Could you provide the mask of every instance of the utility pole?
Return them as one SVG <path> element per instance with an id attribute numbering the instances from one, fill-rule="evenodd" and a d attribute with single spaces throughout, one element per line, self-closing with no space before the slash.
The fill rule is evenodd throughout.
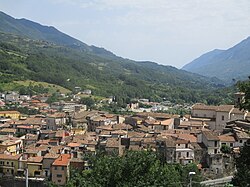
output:
<path id="1" fill-rule="evenodd" d="M 189 176 L 190 180 L 189 183 L 189 187 L 192 187 L 192 175 L 195 175 L 197 173 L 193 172 L 189 172 Z"/>
<path id="2" fill-rule="evenodd" d="M 29 187 L 28 182 L 28 167 L 26 170 L 25 180 L 26 178 L 26 187 Z"/>

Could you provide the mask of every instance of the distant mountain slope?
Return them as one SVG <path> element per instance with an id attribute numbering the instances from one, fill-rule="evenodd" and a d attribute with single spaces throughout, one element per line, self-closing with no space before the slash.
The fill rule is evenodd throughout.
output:
<path id="1" fill-rule="evenodd" d="M 182 69 L 185 70 L 196 73 L 206 76 L 211 77 L 216 77 L 227 82 L 228 83 L 232 82 L 232 79 L 239 80 L 243 80 L 250 76 L 250 36 L 248 38 L 231 48 L 227 50 L 215 50 L 207 53 L 196 59 L 183 67 Z"/>
<path id="2" fill-rule="evenodd" d="M 109 51 L 105 50 L 105 49 L 94 46 L 89 46 L 86 44 L 68 35 L 61 32 L 55 28 L 51 26 L 45 26 L 35 22 L 25 19 L 16 19 L 0 11 L 0 32 L 10 33 L 23 36 L 26 37 L 37 40 L 42 40 L 55 43 L 55 44 L 64 45 L 69 47 L 76 48 L 80 49 L 84 51 L 89 51 L 98 54 L 98 55 L 115 56 L 114 54 Z"/>
<path id="3" fill-rule="evenodd" d="M 175 102 L 204 102 L 209 95 L 209 103 L 217 102 L 219 97 L 225 97 L 220 94 L 213 98 L 213 90 L 218 87 L 217 80 L 214 82 L 208 78 L 169 66 L 165 66 L 152 62 L 138 62 L 131 60 L 121 58 L 104 49 L 87 45 L 50 27 L 45 26 L 26 20 L 17 20 L 1 12 L 0 19 L 0 34 L 0 82 L 4 83 L 17 80 L 27 80 L 42 81 L 59 85 L 67 88 L 73 90 L 75 86 L 79 86 L 83 89 L 91 89 L 95 95 L 106 96 L 116 96 L 118 102 L 125 103 L 132 98 L 148 98 L 155 101 L 165 99 Z M 75 43 L 81 45 L 79 47 Z"/>

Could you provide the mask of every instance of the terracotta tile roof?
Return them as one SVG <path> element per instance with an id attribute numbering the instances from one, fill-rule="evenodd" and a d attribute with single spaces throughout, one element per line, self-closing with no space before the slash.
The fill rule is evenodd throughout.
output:
<path id="1" fill-rule="evenodd" d="M 13 128 L 4 128 L 0 130 L 0 132 L 12 133 L 16 133 L 17 130 Z"/>
<path id="2" fill-rule="evenodd" d="M 196 103 L 198 104 L 194 104 L 192 107 L 193 110 L 211 110 L 219 112 L 230 112 L 234 107 L 234 105 L 222 105 L 218 106 L 210 105 L 206 105 L 202 103 Z"/>
<path id="3" fill-rule="evenodd" d="M 181 139 L 177 139 L 176 142 L 176 144 L 187 144 L 191 142 L 188 140 Z"/>
<path id="4" fill-rule="evenodd" d="M 80 145 L 80 143 L 76 143 L 72 142 L 70 143 L 66 146 L 73 147 L 79 147 Z"/>
<path id="5" fill-rule="evenodd" d="M 164 120 L 159 123 L 164 126 L 168 126 L 172 124 L 173 124 L 174 120 L 173 118 L 165 120 Z"/>
<path id="6" fill-rule="evenodd" d="M 176 136 L 180 139 L 187 140 L 191 142 L 197 142 L 197 137 L 193 135 L 189 134 L 178 134 L 178 136 Z"/>
<path id="7" fill-rule="evenodd" d="M 217 106 L 211 106 L 213 105 L 209 106 L 211 105 L 206 105 L 202 103 L 198 103 L 194 104 L 191 108 L 194 110 L 216 110 L 217 108 Z"/>
<path id="8" fill-rule="evenodd" d="M 128 137 L 131 137 L 129 138 L 134 137 L 145 137 L 145 133 L 138 132 L 132 131 L 128 131 Z"/>
<path id="9" fill-rule="evenodd" d="M 113 125 L 102 125 L 98 127 L 95 128 L 98 129 L 103 130 L 107 130 L 112 131 L 113 129 Z"/>
<path id="10" fill-rule="evenodd" d="M 203 135 L 205 136 L 207 140 L 219 140 L 218 136 L 214 133 L 211 131 L 202 131 Z"/>
<path id="11" fill-rule="evenodd" d="M 217 107 L 216 111 L 219 112 L 230 112 L 234 107 L 234 105 L 221 105 Z"/>
<path id="12" fill-rule="evenodd" d="M 65 118 L 66 116 L 66 114 L 62 112 L 60 113 L 56 113 L 49 115 L 48 116 L 48 117 L 55 118 Z"/>
<path id="13" fill-rule="evenodd" d="M 120 130 L 118 129 L 124 130 L 128 130 L 126 129 L 131 130 L 133 127 L 131 125 L 123 123 L 119 124 L 117 124 L 113 125 L 113 129 Z"/>
<path id="14" fill-rule="evenodd" d="M 21 154 L 15 155 L 15 156 L 4 154 L 0 154 L 0 159 L 3 160 L 19 160 L 19 159 L 21 156 Z"/>
<path id="15" fill-rule="evenodd" d="M 126 135 L 128 133 L 124 130 L 114 130 L 116 131 L 111 131 L 111 134 Z"/>
<path id="16" fill-rule="evenodd" d="M 55 159 L 59 157 L 60 155 L 61 154 L 51 153 L 47 153 L 46 155 L 45 153 L 44 160 L 46 158 L 51 159 L 49 158 Z"/>
<path id="17" fill-rule="evenodd" d="M 48 145 L 50 141 L 50 139 L 46 140 L 40 140 L 35 144 Z"/>
<path id="18" fill-rule="evenodd" d="M 235 136 L 229 135 L 222 135 L 218 136 L 221 142 L 235 142 L 236 141 L 234 137 Z"/>
<path id="19" fill-rule="evenodd" d="M 246 112 L 247 111 L 241 110 L 238 109 L 240 108 L 234 108 L 231 113 L 234 114 L 240 114 L 244 115 Z"/>
<path id="20" fill-rule="evenodd" d="M 119 138 L 108 138 L 106 143 L 106 147 L 111 148 L 118 148 L 119 146 Z"/>
<path id="21" fill-rule="evenodd" d="M 59 155 L 59 157 L 53 162 L 52 166 L 68 166 L 70 162 L 71 157 L 70 154 L 63 154 Z"/>
<path id="22" fill-rule="evenodd" d="M 16 111 L 0 111 L 0 114 L 7 114 L 5 113 L 10 114 L 22 114 L 20 112 Z"/>
<path id="23" fill-rule="evenodd" d="M 38 156 L 34 157 L 29 157 L 27 160 L 27 162 L 34 163 L 41 163 L 43 160 L 43 156 Z"/>
<path id="24" fill-rule="evenodd" d="M 35 126 L 37 125 L 34 126 L 32 125 L 33 126 L 23 125 L 19 125 L 15 128 L 20 129 L 35 129 L 39 128 L 39 126 Z"/>
<path id="25" fill-rule="evenodd" d="M 20 124 L 21 126 L 21 124 L 26 125 L 26 124 L 33 125 L 41 125 L 46 123 L 44 118 L 39 117 L 41 118 L 35 117 L 29 117 L 31 118 L 27 118 L 24 120 L 20 120 L 16 122 L 16 124 Z"/>
<path id="26" fill-rule="evenodd" d="M 237 132 L 235 132 L 237 140 L 238 139 L 250 139 L 250 135 L 248 133 L 241 131 Z"/>

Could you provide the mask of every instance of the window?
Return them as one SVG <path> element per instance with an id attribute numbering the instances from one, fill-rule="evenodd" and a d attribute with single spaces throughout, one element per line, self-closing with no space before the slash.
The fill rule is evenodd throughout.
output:
<path id="1" fill-rule="evenodd" d="M 187 155 L 188 158 L 189 156 L 189 152 L 188 151 L 186 155 Z"/>
<path id="2" fill-rule="evenodd" d="M 58 183 L 61 183 L 61 180 L 58 180 Z"/>
<path id="3" fill-rule="evenodd" d="M 214 154 L 217 154 L 217 149 L 215 149 L 214 152 Z"/>
<path id="4" fill-rule="evenodd" d="M 214 141 L 214 146 L 217 147 L 217 141 Z"/>
<path id="5" fill-rule="evenodd" d="M 185 144 L 185 148 L 188 148 L 188 144 Z"/>
<path id="6" fill-rule="evenodd" d="M 57 166 L 55 166 L 55 170 L 57 170 Z"/>
<path id="7" fill-rule="evenodd" d="M 222 121 L 224 121 L 224 115 L 222 115 Z"/>
<path id="8" fill-rule="evenodd" d="M 62 174 L 57 174 L 58 179 L 59 178 L 62 178 Z"/>
<path id="9" fill-rule="evenodd" d="M 204 117 L 206 117 L 206 114 L 204 114 Z"/>
<path id="10" fill-rule="evenodd" d="M 230 147 L 233 147 L 233 143 L 230 143 Z"/>
<path id="11" fill-rule="evenodd" d="M 64 166 L 62 166 L 62 170 L 64 170 Z"/>
<path id="12" fill-rule="evenodd" d="M 244 141 L 241 140 L 238 142 L 242 143 Z"/>

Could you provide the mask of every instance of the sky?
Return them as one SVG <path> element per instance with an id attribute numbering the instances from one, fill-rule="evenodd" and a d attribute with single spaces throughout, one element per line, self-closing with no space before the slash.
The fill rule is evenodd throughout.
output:
<path id="1" fill-rule="evenodd" d="M 122 57 L 140 61 L 151 61 L 166 65 L 171 65 L 180 68 L 201 55 L 214 49 L 227 49 L 238 43 L 250 35 L 250 0 L 0 0 L 0 10 L 16 18 L 25 18 L 39 23 L 43 25 L 54 26 L 59 30 L 90 45 L 101 47 L 111 51 L 117 55 Z"/>

